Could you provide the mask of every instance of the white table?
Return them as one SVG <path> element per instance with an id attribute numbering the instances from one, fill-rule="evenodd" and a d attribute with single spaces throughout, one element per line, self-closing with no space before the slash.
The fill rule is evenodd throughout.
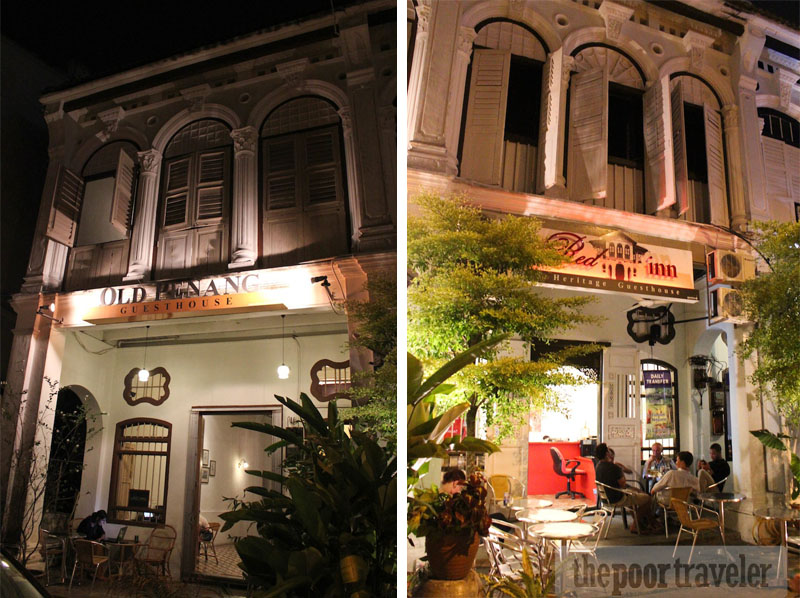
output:
<path id="1" fill-rule="evenodd" d="M 552 523 L 559 522 L 570 522 L 577 519 L 577 513 L 560 509 L 542 508 L 540 509 L 528 509 L 520 511 L 517 515 L 517 519 L 525 524 L 525 529 L 526 539 L 528 536 L 528 528 L 530 524 Z"/>
<path id="2" fill-rule="evenodd" d="M 560 567 L 561 590 L 563 593 L 564 585 L 563 583 L 565 570 L 564 565 L 568 552 L 568 545 L 569 541 L 574 540 L 588 536 L 596 532 L 595 528 L 592 524 L 569 521 L 567 522 L 556 522 L 544 523 L 535 527 L 532 532 L 535 535 L 541 537 L 546 540 L 556 540 L 560 541 Z"/>

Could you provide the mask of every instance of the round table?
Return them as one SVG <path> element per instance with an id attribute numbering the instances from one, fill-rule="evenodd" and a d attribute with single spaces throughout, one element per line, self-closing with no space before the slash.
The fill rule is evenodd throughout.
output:
<path id="1" fill-rule="evenodd" d="M 800 510 L 783 507 L 770 507 L 758 509 L 753 512 L 754 516 L 759 517 L 763 519 L 780 521 L 782 523 L 783 533 L 781 540 L 782 545 L 786 547 L 788 552 L 788 521 L 793 520 L 800 520 Z M 783 551 L 780 549 L 776 575 L 780 576 L 780 567 Z"/>
<path id="2" fill-rule="evenodd" d="M 539 509 L 551 507 L 553 505 L 553 501 L 535 498 L 525 498 L 514 502 L 511 506 L 513 510 L 534 509 Z"/>
<path id="3" fill-rule="evenodd" d="M 526 509 L 517 513 L 517 519 L 525 524 L 525 533 L 527 539 L 528 531 L 529 524 L 551 523 L 558 522 L 570 522 L 577 519 L 577 513 L 560 509 L 544 508 L 540 509 Z"/>
<path id="4" fill-rule="evenodd" d="M 721 537 L 724 546 L 725 544 L 725 539 L 724 532 L 725 528 L 724 511 L 724 507 L 726 503 L 737 503 L 746 499 L 746 496 L 742 494 L 729 492 L 707 492 L 698 494 L 698 498 L 704 501 L 716 502 L 719 506 L 719 517 Z"/>
<path id="5" fill-rule="evenodd" d="M 597 530 L 593 525 L 586 523 L 582 523 L 571 521 L 560 521 L 556 522 L 543 523 L 535 527 L 532 532 L 535 535 L 541 537 L 546 540 L 560 540 L 560 568 L 561 589 L 563 590 L 564 569 L 563 564 L 567 556 L 568 541 L 574 540 L 591 535 Z M 547 510 L 555 511 L 553 509 L 542 509 Z"/>

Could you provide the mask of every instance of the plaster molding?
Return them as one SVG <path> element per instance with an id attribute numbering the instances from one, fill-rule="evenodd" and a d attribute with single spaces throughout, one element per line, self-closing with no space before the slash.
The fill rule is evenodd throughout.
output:
<path id="1" fill-rule="evenodd" d="M 795 78 L 800 78 L 798 74 L 800 71 L 800 61 L 787 56 L 779 52 L 767 48 L 767 55 L 770 61 L 783 67 L 788 70 L 794 71 Z"/>
<path id="2" fill-rule="evenodd" d="M 476 38 L 477 33 L 474 28 L 461 26 L 459 30 L 457 41 L 458 52 L 470 59 L 472 52 L 474 39 Z"/>
<path id="3" fill-rule="evenodd" d="M 606 35 L 610 40 L 617 40 L 620 35 L 621 29 L 624 23 L 628 21 L 634 12 L 634 9 L 608 0 L 604 0 L 598 11 L 605 21 Z"/>
<path id="4" fill-rule="evenodd" d="M 108 141 L 117 130 L 120 122 L 125 116 L 125 110 L 120 106 L 97 113 L 97 118 L 103 125 L 102 129 L 96 135 L 100 141 L 104 143 Z"/>
<path id="5" fill-rule="evenodd" d="M 791 102 L 791 92 L 794 85 L 798 78 L 798 75 L 793 72 L 782 68 L 778 69 L 780 102 L 781 107 L 785 109 L 788 108 Z"/>
<path id="6" fill-rule="evenodd" d="M 179 93 L 186 101 L 190 102 L 190 107 L 187 109 L 191 112 L 199 112 L 204 106 L 208 97 L 211 93 L 211 88 L 209 84 L 202 84 L 199 85 L 180 90 Z"/>
<path id="7" fill-rule="evenodd" d="M 740 89 L 745 89 L 749 91 L 756 91 L 758 84 L 757 79 L 750 77 L 746 75 L 740 75 L 738 84 Z"/>
<path id="8" fill-rule="evenodd" d="M 185 109 L 175 115 L 164 124 L 155 136 L 152 143 L 152 148 L 157 150 L 163 152 L 170 139 L 184 126 L 194 121 L 209 118 L 219 119 L 224 122 L 233 130 L 242 126 L 239 117 L 236 112 L 227 106 L 219 104 L 204 104 L 202 108 L 198 111 L 192 111 Z"/>
<path id="9" fill-rule="evenodd" d="M 309 57 L 305 57 L 300 59 L 291 61 L 276 65 L 277 72 L 285 82 L 289 86 L 299 90 L 304 88 L 306 77 L 306 73 L 310 65 Z"/>
<path id="10" fill-rule="evenodd" d="M 744 33 L 737 41 L 741 61 L 745 72 L 752 73 L 761 54 L 766 40 L 766 35 L 763 30 L 749 23 Z"/>
<path id="11" fill-rule="evenodd" d="M 158 173 L 162 159 L 162 153 L 155 149 L 151 149 L 143 151 L 137 153 L 142 174 L 154 175 Z"/>
<path id="12" fill-rule="evenodd" d="M 298 91 L 285 85 L 274 90 L 263 98 L 256 104 L 248 117 L 246 125 L 254 126 L 258 130 L 269 114 L 281 104 L 298 96 Z M 332 83 L 320 80 L 308 79 L 304 85 L 304 93 L 309 94 L 314 94 L 329 100 L 339 109 L 350 106 L 350 101 L 345 91 Z M 239 128 L 238 124 L 233 128 Z"/>
<path id="13" fill-rule="evenodd" d="M 249 125 L 231 131 L 230 135 L 234 142 L 234 155 L 244 152 L 254 153 L 255 152 L 258 133 L 255 127 Z"/>
<path id="14" fill-rule="evenodd" d="M 375 78 L 374 69 L 370 66 L 365 68 L 348 72 L 346 75 L 347 83 L 349 88 L 358 87 L 362 87 L 372 82 Z"/>
<path id="15" fill-rule="evenodd" d="M 739 119 L 739 107 L 733 104 L 729 104 L 722 107 L 722 114 L 724 123 L 724 127 L 726 130 L 732 128 L 738 127 Z"/>
<path id="16" fill-rule="evenodd" d="M 684 48 L 689 55 L 693 68 L 700 70 L 705 66 L 705 50 L 713 45 L 714 38 L 690 29 L 686 34 L 682 40 L 682 44 Z"/>
<path id="17" fill-rule="evenodd" d="M 368 25 L 366 23 L 342 29 L 336 44 L 340 47 L 345 58 L 346 65 L 351 69 L 357 69 L 369 64 L 371 55 L 369 30 Z"/>

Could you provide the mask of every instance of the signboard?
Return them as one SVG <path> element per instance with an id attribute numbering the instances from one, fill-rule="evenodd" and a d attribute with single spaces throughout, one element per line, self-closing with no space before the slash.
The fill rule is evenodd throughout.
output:
<path id="1" fill-rule="evenodd" d="M 674 388 L 671 371 L 667 370 L 643 371 L 643 379 L 645 391 L 646 426 L 645 439 L 659 439 L 675 437 L 674 407 Z"/>
<path id="2" fill-rule="evenodd" d="M 598 292 L 607 292 L 631 294 L 642 297 L 679 302 L 696 302 L 700 296 L 694 285 L 691 251 L 641 244 L 623 232 L 614 231 L 600 237 L 579 233 L 542 229 L 542 233 L 570 261 L 559 268 L 542 268 L 544 275 L 542 285 L 563 288 L 581 288 Z"/>

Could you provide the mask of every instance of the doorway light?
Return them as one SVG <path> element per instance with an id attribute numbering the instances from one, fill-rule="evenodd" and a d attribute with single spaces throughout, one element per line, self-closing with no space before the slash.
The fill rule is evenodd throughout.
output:
<path id="1" fill-rule="evenodd" d="M 285 363 L 285 314 L 281 314 L 282 322 L 282 363 L 277 369 L 278 378 L 283 380 L 284 379 L 288 379 L 290 374 L 290 369 Z"/>
<path id="2" fill-rule="evenodd" d="M 149 379 L 149 372 L 146 368 L 147 341 L 149 337 L 149 324 L 146 328 L 146 336 L 144 350 L 143 368 L 139 370 L 138 375 L 139 381 L 143 382 L 147 382 Z"/>
<path id="3" fill-rule="evenodd" d="M 238 462 L 237 467 L 240 469 L 247 469 L 249 468 L 249 464 L 246 459 L 242 459 Z"/>

